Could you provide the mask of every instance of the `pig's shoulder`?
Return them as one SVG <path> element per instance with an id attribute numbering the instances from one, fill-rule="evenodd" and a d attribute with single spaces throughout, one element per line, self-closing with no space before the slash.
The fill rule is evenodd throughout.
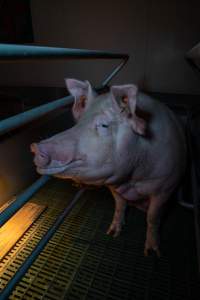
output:
<path id="1" fill-rule="evenodd" d="M 138 93 L 136 108 L 136 114 L 141 117 L 148 121 L 160 122 L 164 123 L 165 121 L 168 122 L 170 118 L 171 123 L 175 123 L 175 117 L 173 113 L 165 104 L 154 98 L 148 95 L 141 92 Z"/>
<path id="2" fill-rule="evenodd" d="M 137 105 L 138 109 L 146 110 L 147 111 L 151 112 L 155 112 L 155 110 L 168 110 L 167 106 L 156 99 L 142 92 L 139 92 L 137 98 Z"/>

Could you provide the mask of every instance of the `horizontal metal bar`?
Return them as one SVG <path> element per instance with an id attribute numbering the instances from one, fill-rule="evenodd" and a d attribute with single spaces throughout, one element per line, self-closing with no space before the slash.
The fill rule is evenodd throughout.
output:
<path id="1" fill-rule="evenodd" d="M 11 217 L 27 202 L 32 195 L 36 192 L 48 181 L 50 177 L 48 176 L 42 176 L 23 192 L 23 193 L 19 195 L 13 203 L 0 214 L 0 227 L 7 221 L 8 221 L 10 217 Z"/>
<path id="2" fill-rule="evenodd" d="M 74 100 L 73 96 L 69 96 L 44 104 L 32 109 L 18 114 L 8 118 L 1 121 L 0 122 L 0 135 L 2 135 L 23 125 L 34 120 L 47 114 L 59 108 L 72 104 Z M 96 89 L 97 91 L 101 89 L 103 87 L 100 87 Z"/>
<path id="3" fill-rule="evenodd" d="M 4 134 L 11 130 L 23 125 L 40 117 L 45 115 L 46 114 L 55 110 L 56 109 L 61 108 L 72 103 L 73 103 L 73 97 L 71 96 L 67 96 L 49 103 L 45 104 L 42 105 L 32 109 L 13 116 L 1 121 L 0 122 L 0 135 Z"/>
<path id="4" fill-rule="evenodd" d="M 15 59 L 33 58 L 57 58 L 61 57 L 74 58 L 112 58 L 120 58 L 124 60 L 106 77 L 101 86 L 101 88 L 107 85 L 111 80 L 121 69 L 126 63 L 129 57 L 127 54 L 122 54 L 102 51 L 88 50 L 75 49 L 61 48 L 50 47 L 32 46 L 16 45 L 8 44 L 0 44 L 0 59 L 10 59 L 17 58 Z M 0 122 L 0 135 L 4 134 L 11 130 L 23 125 L 56 109 L 64 106 L 73 102 L 73 96 L 69 96 L 60 99 L 40 106 L 11 117 L 4 120 Z"/>
<path id="5" fill-rule="evenodd" d="M 52 226 L 43 237 L 32 252 L 23 263 L 15 274 L 8 283 L 6 287 L 4 289 L 0 294 L 0 300 L 4 300 L 9 298 L 9 296 L 14 288 L 17 284 L 34 262 L 46 245 L 63 221 L 67 216 L 78 201 L 81 196 L 85 190 L 86 189 L 81 189 L 83 190 L 78 191 L 73 199 L 67 208 L 65 208 L 63 212 L 61 214 L 56 220 Z"/>
<path id="6" fill-rule="evenodd" d="M 128 55 L 123 53 L 117 53 L 105 51 L 81 49 L 61 48 L 54 47 L 36 46 L 16 45 L 10 44 L 0 44 L 0 58 L 1 62 L 11 60 L 44 59 L 61 59 L 65 58 L 74 59 L 97 59 L 95 58 L 102 59 L 124 59 L 128 58 Z"/>
<path id="7" fill-rule="evenodd" d="M 1 121 L 0 122 L 0 135 L 2 135 L 21 126 L 25 125 L 25 124 L 45 115 L 59 108 L 72 104 L 74 100 L 73 96 L 68 96 L 57 100 L 44 104 L 32 109 L 18 114 L 8 118 Z M 115 74 L 119 71 L 119 67 L 117 67 L 118 70 L 114 70 L 110 76 L 109 76 L 105 82 L 105 84 L 103 84 L 99 87 L 95 89 L 97 91 L 102 89 L 112 78 Z"/>
<path id="8" fill-rule="evenodd" d="M 126 63 L 129 57 L 127 54 L 123 54 L 101 51 L 73 49 L 33 46 L 27 46 L 4 44 L 0 44 L 0 60 L 6 61 L 11 60 L 37 59 L 52 58 L 70 58 L 90 59 L 94 58 L 111 59 L 124 59 L 106 78 L 103 82 L 100 88 L 95 89 L 100 89 L 108 84 L 113 77 L 117 74 Z M 17 272 L 0 295 L 0 299 L 7 299 L 13 289 L 17 283 L 26 272 L 31 265 L 45 246 L 49 240 L 76 203 L 84 190 L 80 190 L 68 207 L 63 212 L 57 219 L 54 225 L 49 230 Z M 70 104 L 74 101 L 72 96 L 68 96 L 60 99 L 40 106 L 12 117 L 6 119 L 0 122 L 0 134 L 3 134 L 11 130 L 23 125 L 56 109 Z M 43 176 L 35 182 L 20 195 L 17 198 L 7 209 L 0 214 L 0 227 L 28 201 L 31 196 L 49 180 L 49 176 Z"/>

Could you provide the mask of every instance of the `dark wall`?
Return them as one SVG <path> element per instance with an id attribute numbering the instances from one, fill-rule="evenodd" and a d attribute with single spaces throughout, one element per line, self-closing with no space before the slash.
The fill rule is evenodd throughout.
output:
<path id="1" fill-rule="evenodd" d="M 33 35 L 31 17 L 30 4 L 30 0 L 22 0 L 18 1 L 8 0 L 4 0 L 0 2 L 0 43 L 28 43 L 33 42 Z"/>
<path id="2" fill-rule="evenodd" d="M 199 11 L 200 6 L 197 0 L 184 1 L 176 0 L 161 1 L 157 0 L 109 0 L 95 1 L 87 0 L 83 1 L 47 0 L 35 0 L 31 2 L 34 36 L 36 44 L 66 47 L 79 48 L 103 49 L 129 53 L 131 58 L 127 66 L 115 80 L 115 83 L 133 82 L 150 91 L 195 94 L 200 94 L 200 79 L 185 60 L 184 56 L 187 51 L 199 41 L 200 24 Z M 112 62 L 93 61 L 89 62 L 68 62 L 62 61 L 14 64 L 1 64 L 0 85 L 50 86 L 64 86 L 63 77 L 76 77 L 91 80 L 93 84 L 97 84 L 113 66 Z"/>

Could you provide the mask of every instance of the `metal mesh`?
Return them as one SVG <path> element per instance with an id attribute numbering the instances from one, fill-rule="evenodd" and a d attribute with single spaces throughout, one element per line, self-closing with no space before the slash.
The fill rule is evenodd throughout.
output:
<path id="1" fill-rule="evenodd" d="M 191 213 L 177 206 L 168 217 L 162 230 L 162 256 L 159 260 L 154 256 L 144 257 L 143 251 L 146 227 L 144 214 L 136 209 L 131 208 L 127 217 L 127 224 L 120 237 L 115 239 L 105 234 L 112 218 L 114 202 L 107 191 L 98 189 L 86 192 L 77 205 L 63 223 L 24 277 L 18 284 L 9 299 L 39 299 L 96 300 L 100 299 L 113 300 L 137 300 L 142 299 L 151 300 L 182 300 L 199 299 L 200 284 L 197 275 L 197 265 Z M 0 264 L 0 288 L 3 288 L 51 225 L 57 216 L 73 197 L 75 189 L 64 181 L 52 180 L 30 200 L 35 202 L 47 204 L 48 208 L 16 244 Z"/>

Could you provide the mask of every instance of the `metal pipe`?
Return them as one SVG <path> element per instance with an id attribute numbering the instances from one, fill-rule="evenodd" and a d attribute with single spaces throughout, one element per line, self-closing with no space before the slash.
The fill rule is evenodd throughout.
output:
<path id="1" fill-rule="evenodd" d="M 70 203 L 68 207 L 64 209 L 60 216 L 58 217 L 52 226 L 43 237 L 32 252 L 23 263 L 15 274 L 11 279 L 3 290 L 0 294 L 0 300 L 4 300 L 8 298 L 12 291 L 19 281 L 25 274 L 29 268 L 34 262 L 40 253 L 44 248 L 58 228 L 62 223 L 66 216 L 67 216 L 78 201 L 81 196 L 85 190 L 86 189 L 80 189 L 82 190 L 78 191 L 73 199 Z"/>
<path id="2" fill-rule="evenodd" d="M 10 217 L 11 217 L 27 202 L 32 195 L 36 192 L 48 181 L 50 177 L 48 176 L 42 176 L 29 187 L 22 193 L 20 194 L 12 204 L 1 213 L 0 214 L 0 227 L 7 221 L 8 221 Z"/>
<path id="3" fill-rule="evenodd" d="M 102 84 L 103 87 L 107 85 L 108 85 L 108 83 L 112 80 L 114 76 L 116 76 L 119 71 L 124 67 L 127 62 L 129 58 L 128 56 L 127 58 L 123 59 L 123 61 L 115 68 L 114 69 L 103 81 Z"/>
<path id="4" fill-rule="evenodd" d="M 44 104 L 32 109 L 13 116 L 1 121 L 0 122 L 0 135 L 2 135 L 27 123 L 32 121 L 53 111 L 57 109 L 73 103 L 73 99 L 75 99 L 71 96 L 67 96 L 49 103 Z M 106 77 L 100 87 L 96 88 L 97 91 L 106 86 L 112 79 L 121 69 L 125 64 L 126 64 L 127 60 L 125 60 L 119 64 L 111 73 L 110 75 Z"/>
<path id="5" fill-rule="evenodd" d="M 55 109 L 63 107 L 72 103 L 73 103 L 73 98 L 72 96 L 69 96 L 47 103 L 32 109 L 16 115 L 8 118 L 0 122 L 0 135 L 4 134 L 11 130 L 23 125 L 50 112 L 54 111 Z"/>
<path id="6" fill-rule="evenodd" d="M 65 58 L 70 59 L 91 59 L 95 58 L 102 59 L 128 59 L 128 54 L 110 52 L 95 50 L 77 49 L 52 47 L 36 46 L 16 45 L 10 44 L 0 44 L 0 58 L 1 62 L 12 60 L 43 59 L 61 59 Z"/>
<path id="7" fill-rule="evenodd" d="M 4 134 L 11 130 L 23 125 L 52 111 L 56 109 L 70 104 L 74 101 L 72 96 L 68 96 L 60 99 L 40 106 L 19 114 L 6 119 L 0 122 L 0 135 Z M 29 189 L 34 192 L 30 193 L 26 190 L 21 196 L 17 197 L 16 201 L 5 210 L 0 216 L 0 226 L 2 226 L 9 218 L 11 216 L 28 201 L 28 200 L 38 189 L 33 187 L 40 185 L 40 181 L 44 181 L 43 177 L 32 185 Z M 115 68 L 110 75 L 106 77 L 106 78 L 103 82 L 101 87 L 96 89 L 97 90 L 107 85 L 110 80 L 118 73 L 128 60 L 126 56 L 126 59 L 120 63 L 120 65 Z M 20 52 L 24 47 L 29 49 L 32 51 L 34 47 L 26 46 L 21 46 L 15 45 L 14 48 L 17 48 Z M 4 47 L 4 50 L 8 48 L 13 50 L 12 45 L 3 45 L 9 47 Z M 35 47 L 44 49 L 48 51 L 48 47 Z M 21 203 L 21 199 L 25 199 Z M 49 49 L 54 49 L 53 47 Z M 30 196 L 23 196 L 28 195 Z M 61 49 L 64 50 L 66 49 Z"/>
<path id="8" fill-rule="evenodd" d="M 8 60 L 12 59 L 39 58 L 70 58 L 100 58 L 109 59 L 113 58 L 118 59 L 120 58 L 124 60 L 103 80 L 101 87 L 105 87 L 111 80 L 121 69 L 125 65 L 128 60 L 129 56 L 126 54 L 122 54 L 102 51 L 88 50 L 50 47 L 32 46 L 15 45 L 7 44 L 0 44 L 0 59 Z M 70 104 L 74 101 L 72 96 L 68 96 L 60 99 L 40 106 L 11 117 L 4 120 L 0 122 L 0 135 L 25 124 L 54 110 Z"/>
<path id="9" fill-rule="evenodd" d="M 4 44 L 0 44 L 0 57 L 3 61 L 14 60 L 39 59 L 50 58 L 90 59 L 94 58 L 109 59 L 124 59 L 104 80 L 100 88 L 105 87 L 110 81 L 121 69 L 126 63 L 129 57 L 127 54 L 121 54 L 102 51 L 71 49 L 47 47 L 31 46 L 27 46 Z M 29 257 L 24 262 L 14 276 L 9 282 L 5 289 L 0 294 L 0 300 L 7 299 L 15 286 L 35 260 L 60 225 L 76 203 L 84 191 L 85 190 L 80 190 L 70 204 L 57 219 L 54 224 L 40 241 Z M 56 109 L 70 104 L 74 101 L 72 96 L 68 96 L 55 101 L 40 106 L 6 119 L 0 122 L 0 134 L 3 134 L 11 130 L 23 125 Z M 49 176 L 43 176 L 35 182 L 20 195 L 17 198 L 9 207 L 0 214 L 0 227 L 28 201 L 31 196 L 49 180 Z"/>

